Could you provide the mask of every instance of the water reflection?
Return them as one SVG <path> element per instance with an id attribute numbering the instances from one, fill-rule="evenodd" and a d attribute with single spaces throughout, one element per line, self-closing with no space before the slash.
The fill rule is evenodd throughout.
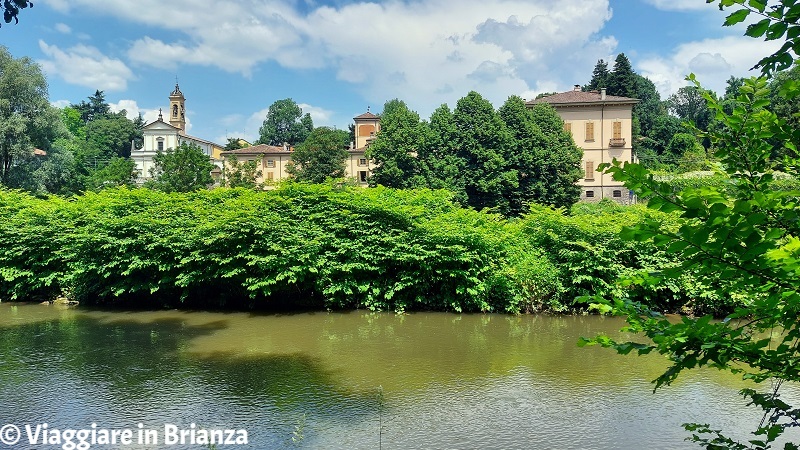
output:
<path id="1" fill-rule="evenodd" d="M 164 422 L 249 429 L 252 448 L 292 448 L 291 433 L 302 427 L 301 448 L 377 448 L 379 438 L 384 448 L 692 448 L 679 425 L 685 421 L 709 422 L 728 429 L 751 428 L 757 412 L 745 409 L 736 392 L 743 384 L 734 376 L 703 371 L 653 395 L 649 382 L 666 366 L 662 357 L 620 357 L 605 349 L 577 349 L 577 338 L 603 332 L 615 334 L 621 323 L 614 318 L 482 315 L 423 313 L 403 315 L 364 312 L 281 314 L 218 313 L 169 311 L 127 312 L 75 309 L 61 310 L 43 305 L 0 305 L 0 403 L 13 406 L 0 411 L 0 423 L 46 423 L 78 427 L 97 421 L 108 427 L 131 427 L 140 422 L 158 429 Z"/>

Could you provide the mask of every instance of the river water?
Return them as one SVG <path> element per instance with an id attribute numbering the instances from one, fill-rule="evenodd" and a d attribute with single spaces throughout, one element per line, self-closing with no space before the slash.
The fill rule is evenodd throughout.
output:
<path id="1" fill-rule="evenodd" d="M 99 428 L 164 430 L 165 423 L 184 429 L 247 429 L 248 445 L 216 448 L 423 449 L 653 449 L 700 448 L 684 441 L 683 422 L 704 422 L 742 437 L 758 423 L 758 411 L 747 408 L 737 391 L 746 385 L 735 376 L 714 371 L 695 372 L 653 394 L 651 382 L 667 365 L 661 356 L 621 356 L 602 348 L 577 348 L 577 338 L 605 332 L 618 337 L 621 320 L 594 316 L 559 317 L 432 313 L 393 314 L 368 312 L 268 314 L 170 311 L 126 312 L 38 305 L 0 303 L 0 424 L 47 424 L 51 428 L 89 428 L 93 422 Z M 208 448 L 202 445 L 165 445 L 163 434 L 158 445 L 94 446 L 98 448 Z M 14 448 L 63 448 L 17 444 Z"/>

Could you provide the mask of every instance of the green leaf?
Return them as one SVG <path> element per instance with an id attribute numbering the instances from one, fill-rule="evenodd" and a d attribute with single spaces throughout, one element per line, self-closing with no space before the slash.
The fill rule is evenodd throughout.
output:
<path id="1" fill-rule="evenodd" d="M 725 18 L 724 26 L 731 26 L 738 23 L 743 22 L 751 12 L 749 9 L 739 9 Z"/>
<path id="2" fill-rule="evenodd" d="M 770 19 L 764 19 L 756 23 L 749 25 L 745 31 L 745 35 L 757 38 L 762 36 L 768 29 L 771 23 Z"/>

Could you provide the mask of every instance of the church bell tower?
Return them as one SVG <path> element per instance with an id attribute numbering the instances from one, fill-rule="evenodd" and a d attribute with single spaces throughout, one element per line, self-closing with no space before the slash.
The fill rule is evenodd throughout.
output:
<path id="1" fill-rule="evenodd" d="M 180 129 L 180 133 L 183 134 L 186 132 L 185 109 L 185 98 L 179 88 L 177 81 L 176 82 L 175 88 L 169 97 L 170 104 L 169 117 L 169 124 Z"/>

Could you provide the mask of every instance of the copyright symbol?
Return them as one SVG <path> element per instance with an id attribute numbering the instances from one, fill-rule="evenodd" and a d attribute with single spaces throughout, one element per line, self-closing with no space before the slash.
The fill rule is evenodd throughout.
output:
<path id="1" fill-rule="evenodd" d="M 0 428 L 0 442 L 9 446 L 15 445 L 20 439 L 21 433 L 19 428 L 15 425 L 11 424 L 7 424 Z"/>

